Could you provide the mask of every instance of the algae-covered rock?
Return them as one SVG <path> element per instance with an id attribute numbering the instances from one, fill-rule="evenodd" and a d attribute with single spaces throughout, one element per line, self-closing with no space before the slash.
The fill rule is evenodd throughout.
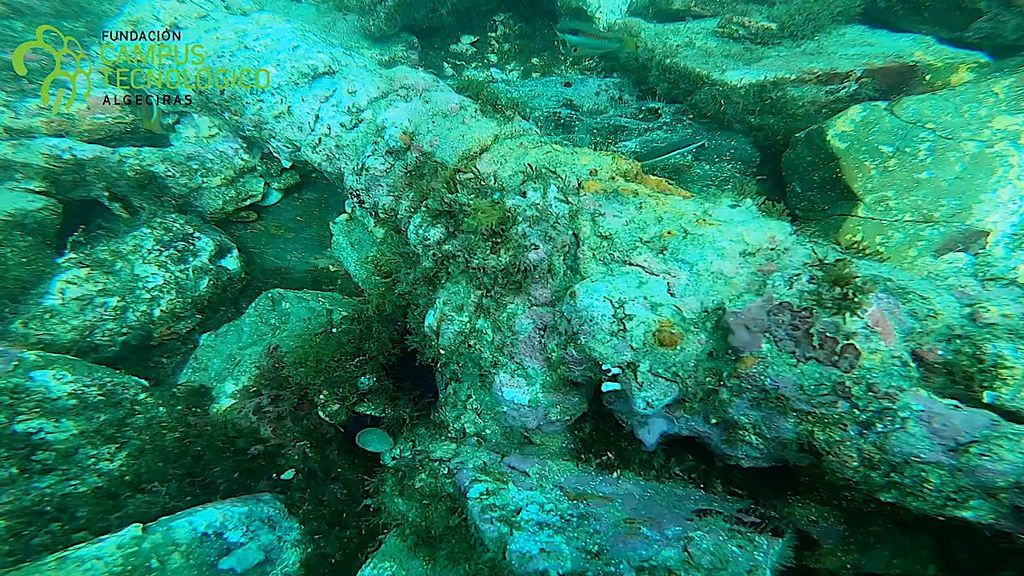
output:
<path id="1" fill-rule="evenodd" d="M 216 574 L 236 574 L 242 576 L 298 576 L 305 545 L 301 527 L 276 498 L 269 494 L 255 494 L 215 502 L 186 510 L 146 524 L 135 524 L 119 531 L 5 572 L 5 576 L 67 576 L 73 574 L 83 576 L 208 576 Z"/>
<path id="2" fill-rule="evenodd" d="M 756 135 L 762 140 L 780 147 L 794 134 L 856 103 L 958 85 L 974 77 L 989 64 L 987 57 L 979 53 L 948 47 L 924 35 L 891 33 L 859 25 L 840 26 L 811 39 L 764 46 L 717 36 L 718 18 L 706 18 L 687 22 L 662 24 L 627 18 L 622 23 L 623 29 L 637 36 L 640 48 L 625 69 L 672 101 L 682 102 L 702 115 Z"/>
<path id="3" fill-rule="evenodd" d="M 1024 12 L 1020 3 L 1013 0 L 871 0 L 868 4 L 866 15 L 872 20 L 896 29 L 933 35 L 955 44 L 982 49 L 1000 55 L 1018 52 L 1024 48 Z"/>
<path id="4" fill-rule="evenodd" d="M 564 19 L 578 19 L 588 17 L 592 19 L 599 25 L 609 25 L 623 18 L 632 4 L 631 0 L 558 0 L 558 10 Z"/>
<path id="5" fill-rule="evenodd" d="M 293 362 L 299 358 L 324 361 L 335 347 L 324 344 L 360 336 L 352 333 L 351 317 L 354 304 L 352 300 L 334 293 L 274 289 L 261 294 L 247 309 L 241 317 L 201 337 L 199 345 L 178 377 L 181 384 L 196 384 L 211 387 L 214 398 L 214 409 L 223 410 L 235 402 L 240 391 L 258 384 L 258 377 L 270 361 Z M 317 360 L 316 349 L 321 349 L 323 356 Z"/>
<path id="6" fill-rule="evenodd" d="M 495 467 L 460 469 L 456 478 L 465 497 L 469 517 L 486 545 L 504 557 L 515 575 L 681 573 L 697 575 L 766 575 L 778 573 L 790 555 L 787 541 L 744 526 L 752 518 L 742 513 L 745 503 L 717 497 L 685 484 L 644 481 L 626 474 L 611 475 L 566 462 L 548 461 L 515 453 Z"/>
<path id="7" fill-rule="evenodd" d="M 90 358 L 112 358 L 131 347 L 143 347 L 170 339 L 178 338 L 196 326 L 204 309 L 227 300 L 239 286 L 243 267 L 236 247 L 216 228 L 194 224 L 179 217 L 153 218 L 123 235 L 97 236 L 84 239 L 72 238 L 68 253 L 58 260 L 56 273 L 47 285 L 29 295 L 8 329 L 9 337 L 17 344 Z"/>
<path id="8" fill-rule="evenodd" d="M 524 441 L 564 446 L 566 427 L 585 411 L 599 385 L 610 407 L 651 445 L 664 433 L 697 436 L 722 459 L 753 466 L 805 462 L 834 481 L 928 515 L 958 518 L 992 528 L 1018 530 L 1023 454 L 1010 448 L 1024 428 L 989 411 L 973 412 L 928 391 L 909 350 L 909 330 L 918 327 L 953 329 L 967 308 L 936 285 L 923 292 L 918 307 L 904 302 L 877 278 L 911 293 L 900 269 L 846 258 L 796 235 L 789 225 L 759 215 L 750 202 L 700 199 L 620 156 L 556 144 L 518 123 L 496 121 L 422 71 L 377 66 L 376 62 L 270 12 L 230 17 L 231 33 L 211 19 L 181 19 L 182 30 L 211 47 L 235 46 L 238 38 L 256 38 L 235 53 L 239 64 L 275 66 L 282 73 L 262 99 L 230 94 L 207 102 L 246 136 L 263 141 L 283 160 L 305 163 L 344 183 L 352 201 L 335 228 L 335 248 L 371 301 L 403 316 L 419 355 L 436 366 L 440 393 L 436 422 L 447 433 L 507 454 Z M 667 25 L 648 45 L 650 63 L 675 62 L 658 73 L 676 84 L 718 86 L 723 97 L 748 84 L 788 106 L 798 102 L 800 123 L 830 113 L 829 107 L 880 95 L 866 85 L 900 94 L 908 66 L 929 89 L 964 81 L 988 60 L 978 54 L 945 48 L 926 38 L 841 28 L 806 44 L 758 49 L 739 44 L 723 50 L 717 36 L 703 53 L 687 29 L 708 23 Z M 879 319 L 893 309 L 893 301 L 914 311 L 908 326 Z M 693 62 L 704 66 L 711 83 L 692 84 L 682 71 Z M 388 463 L 401 466 L 408 453 L 399 439 Z M 286 49 L 296 41 L 318 47 L 302 57 Z M 729 98 L 712 107 L 747 114 Z M 154 10 L 150 2 L 129 6 L 128 15 Z M 766 111 L 756 117 L 779 124 L 780 117 Z M 1010 341 L 1009 332 L 998 335 L 993 345 Z"/>
<path id="9" fill-rule="evenodd" d="M 791 271 L 803 266 L 810 251 L 795 241 L 786 223 L 764 218 L 750 205 L 727 202 L 709 206 L 679 197 L 631 196 L 609 193 L 582 197 L 583 224 L 580 229 L 580 269 L 585 278 L 573 287 L 564 309 L 587 356 L 607 366 L 607 381 L 616 383 L 622 390 L 605 394 L 605 400 L 629 421 L 647 447 L 653 449 L 662 433 L 699 436 L 729 459 L 748 466 L 797 460 L 798 435 L 790 418 L 780 409 L 748 399 L 720 397 L 716 388 L 709 385 L 708 356 L 720 345 L 714 335 L 721 318 L 719 307 L 750 292 L 784 294 L 789 288 L 779 282 Z M 678 400 L 686 408 L 665 416 L 662 409 Z M 726 256 L 743 253 L 743 262 Z"/>
<path id="10" fill-rule="evenodd" d="M 208 218 L 222 217 L 234 210 L 260 200 L 267 184 L 257 170 L 260 156 L 214 118 L 189 115 L 183 118 L 170 138 L 156 145 L 139 146 L 117 134 L 91 133 L 84 124 L 93 116 L 101 116 L 94 124 L 106 128 L 119 125 L 102 116 L 118 110 L 123 124 L 133 128 L 136 120 L 122 110 L 100 103 L 77 102 L 72 111 L 53 117 L 37 110 L 39 103 L 24 99 L 16 108 L 18 120 L 8 128 L 8 139 L 0 142 L 0 181 L 62 200 L 90 200 L 102 202 L 117 214 L 163 213 L 173 211 L 192 213 Z M 62 136 L 82 129 L 77 138 Z"/>
<path id="11" fill-rule="evenodd" d="M 61 205 L 56 201 L 47 197 L 0 186 L 0 275 L 3 279 L 3 287 L 0 291 L 0 305 L 7 307 L 19 301 L 26 293 L 50 277 L 57 254 L 57 239 L 61 221 Z"/>
<path id="12" fill-rule="evenodd" d="M 106 522 L 109 510 L 102 494 L 113 487 L 140 488 L 132 485 L 133 466 L 157 444 L 162 432 L 158 425 L 165 417 L 165 408 L 152 398 L 147 382 L 73 357 L 37 352 L 21 351 L 0 347 L 0 419 L 3 423 L 0 462 L 0 567 L 54 550 L 53 545 L 69 545 L 79 532 L 87 532 Z"/>
<path id="13" fill-rule="evenodd" d="M 388 535 L 383 544 L 363 566 L 356 576 L 433 576 L 439 574 L 454 576 L 474 576 L 478 574 L 467 567 L 423 557 L 407 542 L 395 535 Z"/>
<path id="14" fill-rule="evenodd" d="M 789 187 L 786 201 L 794 213 L 842 245 L 864 248 L 907 270 L 930 270 L 940 259 L 965 258 L 973 263 L 965 271 L 957 264 L 952 273 L 1004 278 L 1024 285 L 1024 241 L 1019 234 L 1024 212 L 1024 145 L 1019 138 L 1024 126 L 1024 72 L 1019 71 L 972 82 L 941 92 L 904 98 L 891 104 L 867 103 L 853 107 L 795 138 L 784 162 Z"/>
<path id="15" fill-rule="evenodd" d="M 843 246 L 879 259 L 929 281 L 915 294 L 902 297 L 904 308 L 932 290 L 947 290 L 956 300 L 942 307 L 949 312 L 960 311 L 961 317 L 935 322 L 911 335 L 911 353 L 929 388 L 972 406 L 1024 415 L 1024 387 L 1018 343 L 1024 331 L 1020 303 L 1024 290 L 1024 240 L 1021 235 L 1024 181 L 1018 170 L 1024 160 L 1024 144 L 1019 140 L 1024 120 L 1022 73 L 1018 69 L 941 92 L 904 98 L 891 104 L 869 103 L 858 105 L 795 137 L 783 163 L 788 182 L 787 205 L 812 229 Z M 878 329 L 889 330 L 892 311 L 876 308 L 871 319 Z M 918 317 L 936 317 L 935 311 Z"/>
<path id="16" fill-rule="evenodd" d="M 672 179 L 677 185 L 703 197 L 716 196 L 738 191 L 752 184 L 759 160 L 758 152 L 748 137 L 692 120 L 691 115 L 682 106 L 637 99 L 633 84 L 621 79 L 571 74 L 522 79 L 503 79 L 490 85 L 490 90 L 501 103 L 540 128 L 541 132 L 569 145 L 616 152 L 641 162 L 644 169 L 652 174 Z"/>

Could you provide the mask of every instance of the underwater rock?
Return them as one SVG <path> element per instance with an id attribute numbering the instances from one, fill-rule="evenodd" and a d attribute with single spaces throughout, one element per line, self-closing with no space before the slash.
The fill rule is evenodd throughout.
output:
<path id="1" fill-rule="evenodd" d="M 150 576 L 207 576 L 215 574 L 236 574 L 240 576 L 298 576 L 305 545 L 301 528 L 276 497 L 269 494 L 255 494 L 215 502 L 182 511 L 146 524 L 134 524 L 119 531 L 5 572 L 5 576 L 65 576 L 72 574 L 103 576 L 128 576 L 138 574 Z"/>
<path id="2" fill-rule="evenodd" d="M 820 444 L 831 453 L 822 463 L 827 470 L 847 476 L 859 487 L 884 501 L 894 502 L 913 510 L 941 517 L 957 517 L 1020 534 L 1024 529 L 1019 509 L 1024 501 L 1024 458 L 1019 449 L 1024 439 L 1024 426 L 1010 423 L 988 411 L 965 407 L 959 403 L 911 390 L 902 394 L 896 402 L 884 407 L 863 405 L 853 410 L 850 431 L 818 429 L 827 438 Z M 820 415 L 823 422 L 829 417 Z"/>
<path id="3" fill-rule="evenodd" d="M 272 361 L 287 363 L 305 359 L 322 362 L 327 360 L 331 351 L 337 352 L 345 339 L 353 337 L 350 317 L 354 301 L 334 293 L 275 289 L 262 294 L 249 306 L 241 317 L 201 337 L 199 345 L 180 374 L 178 383 L 208 386 L 212 389 L 215 410 L 224 410 L 236 401 L 240 392 L 259 383 L 259 375 Z"/>
<path id="4" fill-rule="evenodd" d="M 814 309 L 820 315 L 841 293 L 875 292 L 870 283 L 842 277 L 807 278 L 807 270 L 820 270 L 808 245 L 793 236 L 788 225 L 759 216 L 750 205 L 703 205 L 700 200 L 666 196 L 659 198 L 638 196 L 621 191 L 581 196 L 578 261 L 584 279 L 573 288 L 564 310 L 574 328 L 583 357 L 621 370 L 614 378 L 621 389 L 604 393 L 602 398 L 650 449 L 665 435 L 695 436 L 727 461 L 746 466 L 812 462 L 804 443 L 813 442 L 820 465 L 836 478 L 880 498 L 935 516 L 955 516 L 1012 531 L 1019 530 L 1015 507 L 1024 495 L 1024 483 L 1011 479 L 1024 465 L 1024 455 L 1006 448 L 1024 433 L 1024 427 L 983 411 L 992 428 L 973 431 L 979 449 L 959 449 L 953 474 L 942 476 L 943 465 L 900 453 L 898 445 L 924 451 L 935 442 L 923 415 L 907 398 L 929 398 L 920 388 L 928 385 L 910 362 L 905 342 L 884 339 L 866 316 L 808 318 L 792 332 L 773 332 L 772 324 L 805 309 L 803 301 L 818 302 Z M 882 263 L 869 266 L 880 285 L 908 283 L 901 293 L 923 301 L 906 307 L 916 315 L 936 318 L 914 321 L 924 329 L 955 328 L 965 307 L 942 297 L 942 286 L 923 288 Z M 715 325 L 724 317 L 716 308 L 738 311 L 750 308 L 749 294 L 761 291 L 791 305 L 777 307 L 781 316 L 773 321 L 767 305 L 762 318 L 742 322 L 748 334 L 742 339 Z M 731 335 L 743 356 L 732 359 L 719 348 Z M 845 292 L 823 285 L 842 281 Z M 856 443 L 841 438 L 856 429 Z M 751 335 L 763 330 L 769 336 L 759 341 Z M 900 477 L 882 486 L 887 474 Z M 877 305 L 892 309 L 882 298 Z M 1009 332 L 1002 342 L 1014 341 Z"/>
<path id="5" fill-rule="evenodd" d="M 555 144 L 521 123 L 494 120 L 427 73 L 400 66 L 385 70 L 338 39 L 314 34 L 316 22 L 299 24 L 266 12 L 231 18 L 230 32 L 215 11 L 204 18 L 183 17 L 181 31 L 213 50 L 230 47 L 238 65 L 273 66 L 281 73 L 259 100 L 234 92 L 208 101 L 246 137 L 265 142 L 282 161 L 304 163 L 345 184 L 351 206 L 334 224 L 335 250 L 371 300 L 403 315 L 420 359 L 436 367 L 439 392 L 436 423 L 451 435 L 503 450 L 529 439 L 558 445 L 567 426 L 585 411 L 593 393 L 617 367 L 619 388 L 602 396 L 636 432 L 652 418 L 697 415 L 687 426 L 722 458 L 750 465 L 809 461 L 836 481 L 929 515 L 958 518 L 990 527 L 1016 531 L 1024 454 L 1009 448 L 1024 427 L 1001 419 L 958 448 L 964 456 L 956 467 L 919 460 L 896 445 L 932 443 L 922 412 L 905 399 L 926 393 L 897 321 L 893 338 L 883 337 L 861 311 L 873 305 L 874 288 L 857 280 L 861 263 L 825 266 L 815 261 L 833 252 L 798 237 L 788 224 L 759 215 L 752 201 L 702 200 L 618 155 Z M 864 67 L 913 60 L 940 86 L 968 77 L 988 59 L 914 36 L 868 33 L 856 27 L 841 29 L 809 45 L 821 51 L 804 56 L 768 48 L 777 66 L 799 74 L 832 58 L 838 44 L 858 77 Z M 798 361 L 793 351 L 768 338 L 758 354 L 736 357 L 728 348 L 723 316 L 769 294 L 799 310 L 810 305 L 819 313 L 814 325 L 830 337 L 816 343 L 838 354 L 851 341 L 860 353 L 856 365 Z M 666 37 L 649 49 L 688 63 L 704 61 Z M 727 70 L 737 61 L 766 52 L 738 45 L 720 55 Z M 125 13 L 145 17 L 172 2 L 130 3 Z M 846 34 L 866 43 L 866 52 L 851 49 Z M 763 81 L 759 88 L 775 95 L 780 82 Z M 825 108 L 804 97 L 793 99 L 817 112 Z M 296 41 L 312 48 L 299 54 L 288 49 Z M 261 38 L 237 50 L 237 37 Z M 392 463 L 401 463 L 404 453 L 399 440 Z M 732 91 L 741 81 L 731 77 L 721 81 Z M 943 318 L 959 322 L 960 305 Z M 832 93 L 812 83 L 811 94 Z M 866 452 L 872 466 L 856 465 Z M 933 59 L 920 63 L 918 48 Z"/>
<path id="6" fill-rule="evenodd" d="M 753 184 L 759 160 L 759 154 L 751 141 L 743 135 L 693 121 L 690 113 L 678 105 L 637 100 L 635 87 L 621 79 L 574 75 L 557 75 L 494 82 L 489 88 L 495 98 L 541 129 L 541 133 L 571 145 L 616 152 L 639 161 L 648 173 L 671 179 L 678 185 L 704 198 L 739 192 Z"/>
<path id="7" fill-rule="evenodd" d="M 180 217 L 152 218 L 124 235 L 72 238 L 68 252 L 58 260 L 56 273 L 48 284 L 29 295 L 7 330 L 9 338 L 19 345 L 94 359 L 115 360 L 122 352 L 181 337 L 198 324 L 203 310 L 229 299 L 240 284 L 244 268 L 236 247 L 216 228 L 194 224 Z"/>
<path id="8" fill-rule="evenodd" d="M 995 75 L 937 93 L 904 98 L 891 104 L 867 103 L 852 108 L 794 138 L 784 158 L 788 206 L 810 228 L 841 245 L 881 260 L 923 280 L 916 291 L 900 299 L 908 307 L 940 290 L 956 296 L 953 302 L 915 313 L 918 318 L 938 317 L 911 334 L 917 352 L 911 351 L 928 389 L 975 407 L 996 409 L 1019 422 L 1024 421 L 1024 377 L 1020 336 L 1024 329 L 1024 239 L 1018 231 L 1024 222 L 1024 181 L 1018 168 L 1024 163 L 1024 146 L 1020 141 L 1024 104 L 1024 73 L 1017 71 Z M 884 329 L 889 316 L 874 316 Z"/>
<path id="9" fill-rule="evenodd" d="M 54 551 L 53 545 L 65 546 L 75 542 L 79 532 L 88 533 L 107 522 L 110 512 L 105 493 L 113 488 L 140 489 L 132 475 L 139 461 L 149 457 L 159 460 L 160 454 L 149 454 L 164 432 L 158 424 L 165 418 L 164 409 L 152 396 L 147 382 L 107 368 L 67 356 L 2 347 L 0 367 L 0 419 L 4 441 L 0 445 L 0 505 L 0 567 Z M 28 575 L 42 572 L 22 571 Z"/>
<path id="10" fill-rule="evenodd" d="M 8 310 L 34 288 L 49 278 L 53 271 L 61 222 L 62 208 L 58 202 L 47 197 L 6 187 L 0 185 L 0 277 L 4 278 L 0 292 L 0 307 Z"/>
<path id="11" fill-rule="evenodd" d="M 727 39 L 714 34 L 720 20 L 712 18 L 669 24 L 648 23 L 631 17 L 622 21 L 623 28 L 636 36 L 640 46 L 635 55 L 620 65 L 624 72 L 637 78 L 640 84 L 653 87 L 669 102 L 686 103 L 688 109 L 781 148 L 790 136 L 857 103 L 934 90 L 962 83 L 990 65 L 987 57 L 980 53 L 948 47 L 927 36 L 892 33 L 857 25 L 837 27 L 816 38 L 768 46 Z"/>
<path id="12" fill-rule="evenodd" d="M 225 132 L 216 132 L 217 136 L 194 141 L 181 141 L 170 147 L 113 147 L 66 138 L 46 137 L 0 141 L 0 181 L 62 200 L 97 200 L 119 215 L 176 211 L 195 214 L 211 219 L 225 216 L 232 211 L 255 202 L 262 197 L 265 183 L 255 172 L 257 158 L 237 139 Z"/>
<path id="13" fill-rule="evenodd" d="M 455 576 L 474 576 L 475 574 L 462 566 L 446 563 L 442 563 L 435 560 L 421 557 L 409 543 L 394 534 L 389 534 L 381 546 L 362 567 L 356 576 L 434 576 L 440 574 Z"/>
<path id="14" fill-rule="evenodd" d="M 748 526 L 749 521 L 761 522 L 742 512 L 746 504 L 716 496 L 684 484 L 641 480 L 627 473 L 611 475 L 566 462 L 526 458 L 514 455 L 494 467 L 464 468 L 455 476 L 466 501 L 469 518 L 486 545 L 505 559 L 514 575 L 676 573 L 699 575 L 776 575 L 789 557 L 789 542 Z"/>
<path id="15" fill-rule="evenodd" d="M 892 103 L 864 103 L 796 136 L 783 161 L 788 184 L 787 203 L 794 214 L 839 244 L 865 250 L 907 270 L 928 274 L 1003 278 L 1024 286 L 1024 242 L 1019 233 L 1024 215 L 1024 145 L 1019 141 L 1024 122 L 1024 72 L 1018 71 L 971 82 L 941 92 L 908 97 Z"/>
<path id="16" fill-rule="evenodd" d="M 614 23 L 624 17 L 631 5 L 631 0 L 557 0 L 558 10 L 563 20 L 572 19 L 579 19 L 583 17 L 589 17 L 599 26 L 606 26 Z"/>
<path id="17" fill-rule="evenodd" d="M 866 16 L 872 21 L 896 29 L 933 35 L 955 44 L 986 50 L 995 55 L 1004 56 L 1024 50 L 1024 6 L 1015 0 L 870 0 L 866 9 Z"/>
<path id="18" fill-rule="evenodd" d="M 764 290 L 781 295 L 789 289 L 778 281 L 810 256 L 810 251 L 795 240 L 788 224 L 762 217 L 749 202 L 705 205 L 676 197 L 657 198 L 612 194 L 584 195 L 581 206 L 586 224 L 580 231 L 579 265 L 585 279 L 573 287 L 565 308 L 585 356 L 623 371 L 616 379 L 623 390 L 604 394 L 604 401 L 629 423 L 648 449 L 653 449 L 662 435 L 686 435 L 701 438 L 729 461 L 753 467 L 800 460 L 796 420 L 768 402 L 741 394 L 725 394 L 714 382 L 708 356 L 717 346 L 717 307 L 744 294 Z M 766 263 L 772 263 L 773 274 L 760 272 Z M 746 254 L 742 260 L 720 255 Z"/>

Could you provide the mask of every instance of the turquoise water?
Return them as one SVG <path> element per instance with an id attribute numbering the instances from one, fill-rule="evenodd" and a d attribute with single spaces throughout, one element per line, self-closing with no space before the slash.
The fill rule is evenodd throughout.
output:
<path id="1" fill-rule="evenodd" d="M 1024 5 L 1014 0 L 641 0 L 419 1 L 163 0 L 6 2 L 0 8 L 0 389 L 0 575 L 719 576 L 748 575 L 1024 575 Z"/>

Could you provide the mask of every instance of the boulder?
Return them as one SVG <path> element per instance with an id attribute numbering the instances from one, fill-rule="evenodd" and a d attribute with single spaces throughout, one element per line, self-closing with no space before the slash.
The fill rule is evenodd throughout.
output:
<path id="1" fill-rule="evenodd" d="M 893 33 L 859 25 L 834 27 L 809 40 L 790 40 L 773 45 L 762 45 L 718 35 L 719 17 L 674 23 L 651 23 L 631 18 L 621 21 L 621 30 L 636 37 L 640 48 L 620 64 L 622 70 L 655 89 L 668 101 L 687 104 L 689 110 L 738 130 L 753 134 L 755 139 L 781 148 L 793 134 L 824 120 L 854 104 L 959 85 L 976 76 L 990 65 L 984 54 L 948 47 L 925 35 Z"/>
<path id="2" fill-rule="evenodd" d="M 469 517 L 485 545 L 504 558 L 515 576 L 668 573 L 703 575 L 762 575 L 779 573 L 790 554 L 788 541 L 748 527 L 761 521 L 743 512 L 746 503 L 715 496 L 684 484 L 641 480 L 626 473 L 612 475 L 569 463 L 513 454 L 493 468 L 460 470 L 455 477 L 465 498 Z"/>
<path id="3" fill-rule="evenodd" d="M 232 405 L 243 391 L 259 385 L 261 373 L 275 363 L 293 364 L 310 359 L 316 362 L 326 361 L 337 347 L 329 345 L 362 335 L 353 333 L 352 318 L 354 302 L 338 294 L 322 292 L 274 289 L 260 295 L 239 318 L 201 337 L 199 345 L 180 374 L 179 383 L 185 385 L 195 384 L 210 387 L 214 399 L 213 410 L 221 411 Z"/>
<path id="4" fill-rule="evenodd" d="M 164 433 L 160 424 L 166 422 L 165 407 L 153 398 L 147 382 L 110 369 L 67 356 L 5 348 L 0 348 L 0 421 L 4 422 L 0 450 L 0 500 L 3 516 L 0 527 L 0 566 L 6 566 L 75 543 L 81 534 L 99 536 L 90 531 L 107 529 L 112 504 L 106 496 L 113 488 L 140 489 L 139 483 L 155 479 L 138 479 L 136 467 L 141 460 L 162 458 L 160 454 L 150 454 Z"/>
<path id="5" fill-rule="evenodd" d="M 196 224 L 180 217 L 153 218 L 125 234 L 72 239 L 67 253 L 58 260 L 56 272 L 51 281 L 28 296 L 7 330 L 10 340 L 20 345 L 95 359 L 109 359 L 131 349 L 181 337 L 198 325 L 203 310 L 228 300 L 239 286 L 244 267 L 235 246 L 216 228 Z"/>
<path id="6" fill-rule="evenodd" d="M 899 99 L 893 103 L 871 102 L 852 107 L 795 138 L 783 162 L 788 185 L 787 204 L 794 214 L 841 245 L 858 247 L 906 270 L 933 270 L 944 259 L 957 261 L 949 273 L 962 274 L 963 259 L 971 276 L 1001 277 L 1024 284 L 1024 242 L 1018 232 L 1024 220 L 1024 144 L 1019 137 L 1024 126 L 1024 71 L 1014 71 L 975 81 L 945 91 Z"/>
<path id="7" fill-rule="evenodd" d="M 8 138 L 0 143 L 0 181 L 63 201 L 99 201 L 119 215 L 162 214 L 172 211 L 191 213 L 210 219 L 219 218 L 261 199 L 271 177 L 260 162 L 260 156 L 213 118 L 189 115 L 182 118 L 172 136 L 162 136 L 163 142 L 141 146 L 125 140 L 137 129 L 137 120 L 123 108 L 104 104 L 100 96 L 98 101 L 76 103 L 73 111 L 54 116 L 36 110 L 39 102 L 25 99 L 15 106 L 19 120 L 8 128 Z M 60 137 L 70 132 L 78 137 Z M 102 128 L 100 133 L 90 126 Z"/>
<path id="8" fill-rule="evenodd" d="M 301 527 L 276 498 L 269 494 L 255 494 L 215 502 L 182 511 L 146 524 L 134 524 L 121 530 L 5 572 L 5 576 L 64 576 L 71 574 L 86 576 L 212 576 L 216 574 L 236 574 L 240 576 L 298 576 L 305 546 Z"/>

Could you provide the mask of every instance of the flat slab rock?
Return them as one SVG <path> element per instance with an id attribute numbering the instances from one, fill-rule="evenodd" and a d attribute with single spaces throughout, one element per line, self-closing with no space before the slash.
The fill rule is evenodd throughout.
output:
<path id="1" fill-rule="evenodd" d="M 0 432 L 4 439 L 0 446 L 0 566 L 17 563 L 78 541 L 75 536 L 93 529 L 110 511 L 103 508 L 103 496 L 113 484 L 124 484 L 129 472 L 128 464 L 154 452 L 155 439 L 164 433 L 159 426 L 165 420 L 163 407 L 151 396 L 148 382 L 74 357 L 15 349 L 0 345 Z M 75 510 L 70 518 L 67 510 Z"/>
<path id="2" fill-rule="evenodd" d="M 687 22 L 660 24 L 630 18 L 622 21 L 623 29 L 638 38 L 639 48 L 635 55 L 640 75 L 672 101 L 693 102 L 710 116 L 742 125 L 755 125 L 786 136 L 825 119 L 851 105 L 868 100 L 890 98 L 902 94 L 924 92 L 961 84 L 989 66 L 989 59 L 981 53 L 949 47 L 928 36 L 890 32 L 858 25 L 839 26 L 812 40 L 763 45 L 730 39 L 715 34 L 720 18 L 706 18 Z"/>
<path id="3" fill-rule="evenodd" d="M 921 270 L 924 262 L 957 257 L 957 253 L 975 257 L 980 276 L 1008 278 L 1024 284 L 1024 249 L 1018 232 L 1024 219 L 1024 70 L 969 83 L 941 92 L 904 98 L 892 103 L 872 102 L 856 106 L 797 136 L 783 163 L 789 186 L 787 202 L 797 216 L 813 221 L 815 226 L 842 245 L 859 244 L 884 256 L 889 262 L 915 272 Z M 964 273 L 959 262 L 953 269 L 956 275 Z"/>
<path id="4" fill-rule="evenodd" d="M 683 484 L 650 482 L 623 475 L 613 475 L 565 462 L 546 461 L 514 454 L 495 467 L 463 469 L 457 473 L 457 481 L 465 497 L 470 519 L 487 545 L 505 557 L 515 575 L 621 575 L 673 573 L 692 575 L 773 575 L 786 557 L 787 547 L 783 540 L 744 525 L 760 521 L 742 513 L 743 503 L 717 497 Z"/>
<path id="5" fill-rule="evenodd" d="M 145 524 L 135 524 L 119 531 L 3 573 L 7 576 L 200 576 L 224 575 L 245 576 L 297 576 L 304 549 L 301 527 L 276 498 L 269 494 L 255 494 L 206 504 Z"/>
<path id="6" fill-rule="evenodd" d="M 235 402 L 238 391 L 253 383 L 268 359 L 268 350 L 274 346 L 285 362 L 309 347 L 317 337 L 331 330 L 346 330 L 342 320 L 351 311 L 352 301 L 334 293 L 299 290 L 274 289 L 261 294 L 249 307 L 241 317 L 201 337 L 200 343 L 180 375 L 179 382 L 211 386 L 215 400 L 214 409 L 221 410 Z"/>
<path id="7" fill-rule="evenodd" d="M 81 240 L 86 244 L 79 248 L 74 241 L 68 252 L 59 259 L 52 279 L 27 296 L 17 316 L 9 326 L 9 338 L 17 345 L 96 360 L 116 357 L 120 352 L 179 337 L 195 327 L 203 309 L 223 303 L 240 285 L 244 268 L 237 249 L 225 235 L 215 228 L 176 216 L 152 219 L 123 235 Z"/>

